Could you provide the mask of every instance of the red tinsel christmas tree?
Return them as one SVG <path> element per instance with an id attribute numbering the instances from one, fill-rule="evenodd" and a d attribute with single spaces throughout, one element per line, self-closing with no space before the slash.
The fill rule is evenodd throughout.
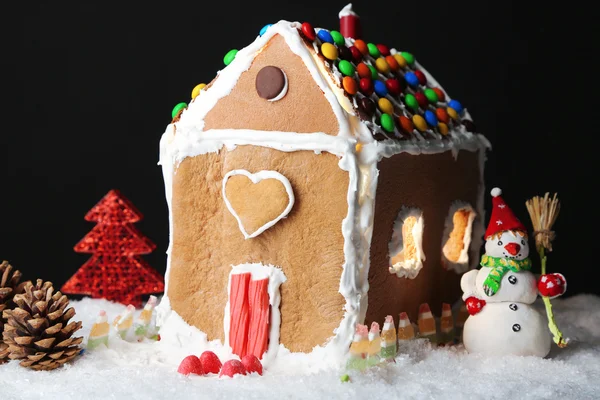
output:
<path id="1" fill-rule="evenodd" d="M 84 294 L 96 298 L 103 298 L 125 304 L 132 304 L 137 307 L 142 304 L 142 295 L 160 293 L 164 291 L 164 278 L 138 255 L 151 253 L 156 245 L 138 231 L 132 224 L 141 220 L 144 216 L 117 190 L 110 190 L 86 215 L 84 220 L 98 223 L 73 249 L 77 252 L 94 254 L 62 287 L 61 292 L 68 294 Z"/>

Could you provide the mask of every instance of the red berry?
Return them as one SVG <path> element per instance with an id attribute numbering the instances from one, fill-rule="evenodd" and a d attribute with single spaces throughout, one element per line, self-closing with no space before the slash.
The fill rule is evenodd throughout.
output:
<path id="1" fill-rule="evenodd" d="M 237 374 L 247 375 L 243 365 L 240 361 L 233 359 L 230 360 L 226 361 L 223 365 L 219 374 L 219 377 L 226 376 L 232 377 Z"/>
<path id="2" fill-rule="evenodd" d="M 205 373 L 211 373 L 218 374 L 222 366 L 221 361 L 215 353 L 211 351 L 205 351 L 201 354 L 200 359 Z"/>
<path id="3" fill-rule="evenodd" d="M 262 365 L 260 361 L 255 355 L 251 354 L 247 354 L 242 358 L 241 362 L 243 365 L 247 373 L 251 373 L 256 372 L 260 375 L 262 375 L 263 369 Z"/>
<path id="4" fill-rule="evenodd" d="M 193 374 L 200 375 L 204 375 L 204 371 L 203 366 L 200 360 L 197 356 L 193 355 L 189 355 L 183 359 L 179 366 L 177 371 L 181 374 L 186 375 Z"/>
<path id="5" fill-rule="evenodd" d="M 303 22 L 301 26 L 301 30 L 305 37 L 309 39 L 310 41 L 314 41 L 316 38 L 316 34 L 314 29 L 310 23 L 306 22 Z"/>
<path id="6" fill-rule="evenodd" d="M 417 77 L 421 85 L 426 85 L 427 80 L 423 72 L 419 70 L 415 70 L 414 73 Z"/>

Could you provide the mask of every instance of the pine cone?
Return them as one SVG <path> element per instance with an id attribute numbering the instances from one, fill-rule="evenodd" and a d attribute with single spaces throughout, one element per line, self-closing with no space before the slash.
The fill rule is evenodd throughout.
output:
<path id="1" fill-rule="evenodd" d="M 3 328 L 5 321 L 2 317 L 2 312 L 6 309 L 14 308 L 13 298 L 15 294 L 23 293 L 23 287 L 25 283 L 20 283 L 21 278 L 21 274 L 19 270 L 15 270 L 7 261 L 3 261 L 0 265 L 0 364 L 4 362 L 9 353 L 8 346 L 3 342 L 2 337 Z"/>
<path id="2" fill-rule="evenodd" d="M 7 321 L 3 332 L 4 341 L 9 347 L 9 359 L 22 359 L 20 365 L 36 370 L 52 370 L 71 360 L 77 356 L 80 350 L 78 345 L 82 343 L 82 337 L 72 338 L 73 333 L 81 328 L 81 322 L 68 322 L 75 314 L 75 310 L 71 308 L 66 309 L 69 303 L 68 298 L 59 291 L 55 293 L 51 282 L 44 282 L 39 278 L 36 283 L 27 282 L 24 289 L 25 293 L 16 295 L 13 300 L 17 304 L 13 310 L 4 310 L 3 315 Z"/>

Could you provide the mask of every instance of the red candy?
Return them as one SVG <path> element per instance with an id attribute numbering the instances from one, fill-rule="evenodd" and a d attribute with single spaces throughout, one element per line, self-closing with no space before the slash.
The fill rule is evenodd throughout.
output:
<path id="1" fill-rule="evenodd" d="M 247 355 L 246 355 L 242 358 L 241 362 L 246 372 L 249 373 L 257 372 L 261 376 L 263 372 L 263 368 L 261 363 L 258 358 L 254 355 L 253 354 L 249 354 Z"/>
<path id="2" fill-rule="evenodd" d="M 437 108 L 435 112 L 436 114 L 436 116 L 439 121 L 447 124 L 449 120 L 449 116 L 445 109 L 441 108 Z"/>
<path id="3" fill-rule="evenodd" d="M 475 297 L 471 296 L 471 297 L 466 298 L 465 303 L 467 310 L 470 315 L 474 315 L 480 312 L 485 305 L 486 301 L 482 299 L 479 299 Z"/>
<path id="4" fill-rule="evenodd" d="M 439 101 L 442 102 L 445 100 L 445 95 L 443 91 L 439 88 L 433 88 L 434 92 L 437 94 L 438 98 Z"/>
<path id="5" fill-rule="evenodd" d="M 410 133 L 414 130 L 414 126 L 411 120 L 408 118 L 404 116 L 400 116 L 399 119 L 402 130 L 406 132 L 406 133 Z"/>
<path id="6" fill-rule="evenodd" d="M 205 351 L 200 355 L 200 360 L 205 373 L 211 373 L 218 374 L 222 366 L 222 364 L 218 357 L 214 352 L 210 351 Z"/>
<path id="7" fill-rule="evenodd" d="M 428 101 L 426 97 L 423 93 L 419 92 L 418 92 L 414 95 L 417 101 L 421 108 L 426 109 L 428 104 Z"/>
<path id="8" fill-rule="evenodd" d="M 389 93 L 393 94 L 391 95 L 396 95 L 400 94 L 401 90 L 400 82 L 396 79 L 392 78 L 393 79 L 387 79 L 385 83 Z"/>
<path id="9" fill-rule="evenodd" d="M 223 365 L 219 374 L 219 377 L 226 376 L 232 377 L 237 374 L 246 375 L 246 371 L 243 365 L 240 361 L 233 359 L 226 361 Z"/>
<path id="10" fill-rule="evenodd" d="M 365 95 L 368 96 L 372 94 L 374 89 L 370 78 L 361 78 L 359 82 L 360 91 Z"/>
<path id="11" fill-rule="evenodd" d="M 192 374 L 199 375 L 204 375 L 204 370 L 201 361 L 196 355 L 191 355 L 184 358 L 180 364 L 178 368 L 177 372 L 184 375 L 188 375 Z"/>
<path id="12" fill-rule="evenodd" d="M 381 54 L 381 55 L 385 57 L 386 56 L 390 55 L 390 51 L 388 47 L 385 45 L 381 44 L 377 44 L 376 46 L 379 51 Z"/>
<path id="13" fill-rule="evenodd" d="M 303 22 L 301 26 L 301 30 L 305 37 L 312 41 L 316 40 L 316 34 L 314 29 L 310 23 L 306 22 Z"/>
<path id="14" fill-rule="evenodd" d="M 361 60 L 362 58 L 362 54 L 359 49 L 355 46 L 352 46 L 348 49 L 350 50 L 352 54 L 352 58 L 357 62 Z"/>
<path id="15" fill-rule="evenodd" d="M 541 275 L 538 281 L 537 286 L 539 291 L 541 295 L 546 297 L 553 298 L 557 297 L 565 293 L 566 289 L 566 279 L 562 274 L 558 273 L 553 273 L 551 274 Z"/>
<path id="16" fill-rule="evenodd" d="M 422 85 L 426 85 L 427 80 L 423 72 L 419 70 L 415 70 L 414 73 L 418 79 L 420 84 Z"/>

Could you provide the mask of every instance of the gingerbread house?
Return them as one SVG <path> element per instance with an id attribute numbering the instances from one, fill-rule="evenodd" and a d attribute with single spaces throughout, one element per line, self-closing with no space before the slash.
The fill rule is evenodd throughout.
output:
<path id="1" fill-rule="evenodd" d="M 316 347 L 336 356 L 346 355 L 357 323 L 383 322 L 386 316 L 406 311 L 415 319 L 419 304 L 428 301 L 433 307 L 460 299 L 460 274 L 477 265 L 483 230 L 483 169 L 488 141 L 478 133 L 466 109 L 448 95 L 410 53 L 361 40 L 356 16 L 348 5 L 340 14 L 341 31 L 314 29 L 310 24 L 284 21 L 265 26 L 253 42 L 245 48 L 226 53 L 225 66 L 209 84 L 195 87 L 191 102 L 178 105 L 160 143 L 160 157 L 170 214 L 170 241 L 162 315 L 176 314 L 187 324 L 205 333 L 209 340 L 219 339 L 236 354 L 274 355 L 281 345 L 293 352 L 312 352 Z"/>

